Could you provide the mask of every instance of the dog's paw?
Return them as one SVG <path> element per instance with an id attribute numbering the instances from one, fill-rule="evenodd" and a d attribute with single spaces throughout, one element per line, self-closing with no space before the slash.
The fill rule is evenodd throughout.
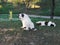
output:
<path id="1" fill-rule="evenodd" d="M 21 29 L 26 30 L 27 30 L 29 29 L 25 27 L 21 27 Z"/>
<path id="2" fill-rule="evenodd" d="M 35 28 L 33 28 L 28 31 L 36 31 L 38 29 Z"/>
<path id="3" fill-rule="evenodd" d="M 38 29 L 34 28 L 33 31 L 36 31 Z"/>

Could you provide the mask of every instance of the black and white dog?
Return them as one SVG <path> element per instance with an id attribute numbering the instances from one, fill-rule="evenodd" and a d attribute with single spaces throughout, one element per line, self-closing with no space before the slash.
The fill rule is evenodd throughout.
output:
<path id="1" fill-rule="evenodd" d="M 37 25 L 44 26 L 51 26 L 55 27 L 56 25 L 54 22 L 50 21 L 46 22 L 48 21 L 40 21 L 36 22 Z"/>
<path id="2" fill-rule="evenodd" d="M 19 14 L 19 19 L 20 19 L 22 23 L 22 27 L 20 28 L 23 28 L 25 30 L 36 30 L 34 24 L 31 20 L 27 14 L 23 13 Z"/>

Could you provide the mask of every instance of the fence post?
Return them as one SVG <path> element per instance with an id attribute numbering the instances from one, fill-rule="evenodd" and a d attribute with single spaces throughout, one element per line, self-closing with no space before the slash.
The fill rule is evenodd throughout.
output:
<path id="1" fill-rule="evenodd" d="M 10 9 L 9 14 L 9 20 L 13 19 L 12 18 L 12 11 Z"/>
<path id="2" fill-rule="evenodd" d="M 54 14 L 55 4 L 55 0 L 50 1 L 52 2 L 51 5 L 51 19 L 53 19 Z"/>

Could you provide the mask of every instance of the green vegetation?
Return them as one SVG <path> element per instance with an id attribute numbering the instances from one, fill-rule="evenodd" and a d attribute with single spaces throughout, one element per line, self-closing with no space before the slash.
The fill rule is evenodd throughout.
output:
<path id="1" fill-rule="evenodd" d="M 47 16 L 51 15 L 51 7 L 52 3 L 51 5 L 51 0 L 44 0 L 46 1 L 42 0 L 42 1 L 39 0 L 39 2 L 35 1 L 37 2 L 33 1 L 34 2 L 36 3 L 33 3 L 40 6 L 40 8 L 36 9 L 37 8 L 31 9 L 33 8 L 28 8 L 30 4 L 31 6 L 32 3 L 30 0 L 31 3 L 30 3 L 26 1 L 23 3 L 16 3 L 14 7 L 14 4 L 10 2 L 4 2 L 6 3 L 1 2 L 3 3 L 0 2 L 0 6 L 1 4 L 2 8 L 0 8 L 0 14 L 9 14 L 9 10 L 12 10 L 13 12 L 13 14 L 17 14 L 22 12 L 26 13 L 31 14 L 44 15 L 49 15 Z M 58 1 L 55 0 L 55 5 L 54 15 L 56 16 L 60 16 L 59 12 L 60 12 L 59 8 L 60 10 L 60 0 L 56 0 Z M 14 1 L 13 0 L 13 2 L 14 2 Z M 28 4 L 25 4 L 26 3 Z M 26 6 L 27 6 L 27 7 L 26 8 Z"/>

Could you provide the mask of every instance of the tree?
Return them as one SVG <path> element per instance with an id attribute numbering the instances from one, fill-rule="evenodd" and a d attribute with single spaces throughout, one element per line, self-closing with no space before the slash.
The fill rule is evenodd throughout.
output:
<path id="1" fill-rule="evenodd" d="M 31 6 L 37 4 L 35 3 L 42 1 L 40 0 L 25 0 L 24 2 L 27 8 L 31 8 Z"/>

